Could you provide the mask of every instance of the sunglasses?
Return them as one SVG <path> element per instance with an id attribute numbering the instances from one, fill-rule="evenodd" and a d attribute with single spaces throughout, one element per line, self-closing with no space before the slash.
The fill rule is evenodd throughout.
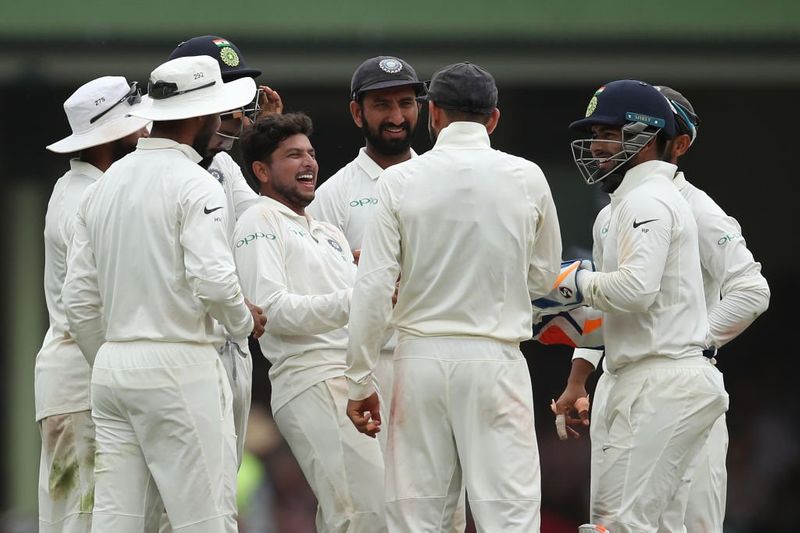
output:
<path id="1" fill-rule="evenodd" d="M 178 86 L 176 83 L 159 80 L 154 82 L 151 80 L 148 84 L 148 89 L 147 93 L 149 97 L 156 100 L 160 100 L 206 88 L 214 85 L 217 81 L 212 81 L 206 84 L 186 90 L 178 90 Z"/>
<path id="2" fill-rule="evenodd" d="M 131 106 L 141 101 L 141 93 L 138 88 L 138 82 L 134 81 L 130 86 L 129 91 L 120 99 L 109 107 L 104 110 L 90 119 L 90 124 L 94 123 L 120 104 L 127 101 Z"/>

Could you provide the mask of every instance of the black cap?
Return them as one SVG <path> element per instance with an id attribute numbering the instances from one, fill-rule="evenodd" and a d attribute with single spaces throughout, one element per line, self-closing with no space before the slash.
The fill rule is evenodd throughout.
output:
<path id="1" fill-rule="evenodd" d="M 414 88 L 417 94 L 424 94 L 425 90 L 424 82 L 420 82 L 414 69 L 404 60 L 391 56 L 378 56 L 366 60 L 355 70 L 351 82 L 351 100 L 357 100 L 363 92 L 380 89 L 403 86 L 410 86 Z"/>
<path id="2" fill-rule="evenodd" d="M 230 41 L 221 37 L 210 35 L 206 35 L 193 38 L 180 43 L 172 52 L 168 58 L 170 60 L 180 57 L 200 56 L 206 55 L 218 60 L 223 80 L 225 83 L 241 78 L 248 77 L 255 78 L 261 75 L 261 70 L 247 67 L 242 54 L 236 45 Z"/>
<path id="3" fill-rule="evenodd" d="M 596 91 L 591 99 L 587 108 L 585 118 L 570 123 L 570 129 L 578 131 L 590 131 L 593 125 L 623 126 L 633 122 L 641 122 L 653 127 L 662 129 L 668 138 L 674 138 L 676 134 L 676 125 L 674 115 L 667 99 L 654 87 L 642 81 L 636 80 L 615 80 L 601 87 Z"/>
<path id="4" fill-rule="evenodd" d="M 461 62 L 443 67 L 434 74 L 428 86 L 428 94 L 417 99 L 421 101 L 433 101 L 438 107 L 475 114 L 489 114 L 497 107 L 498 93 L 494 78 L 488 71 L 477 65 L 467 62 Z"/>

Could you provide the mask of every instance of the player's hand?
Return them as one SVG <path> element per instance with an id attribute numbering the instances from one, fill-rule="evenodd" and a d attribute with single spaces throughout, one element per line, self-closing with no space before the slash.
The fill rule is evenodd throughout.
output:
<path id="1" fill-rule="evenodd" d="M 271 114 L 280 114 L 283 112 L 284 106 L 281 98 L 278 92 L 267 86 L 259 86 L 259 99 L 260 111 L 257 119 L 261 119 Z"/>
<path id="2" fill-rule="evenodd" d="M 578 287 L 577 279 L 582 270 L 594 271 L 594 264 L 590 259 L 562 261 L 561 270 L 550 293 L 545 296 L 531 301 L 538 315 L 556 314 L 583 305 L 583 296 Z"/>
<path id="3" fill-rule="evenodd" d="M 355 249 L 357 250 L 353 250 L 354 263 L 357 265 L 358 265 L 361 253 L 361 249 Z"/>
<path id="4" fill-rule="evenodd" d="M 253 304 L 246 299 L 244 300 L 249 309 L 253 318 L 254 323 L 254 327 L 251 335 L 256 339 L 263 335 L 267 318 L 264 314 L 263 309 Z"/>
<path id="5" fill-rule="evenodd" d="M 362 400 L 348 400 L 347 409 L 347 415 L 358 431 L 374 439 L 380 430 L 381 423 L 380 408 L 380 401 L 377 392 Z"/>
<path id="6" fill-rule="evenodd" d="M 576 438 L 580 438 L 580 433 L 574 428 L 589 426 L 590 422 L 589 417 L 589 397 L 584 387 L 579 385 L 572 384 L 568 384 L 559 399 L 551 403 L 551 408 L 556 416 L 556 428 L 560 439 L 565 440 L 570 437 Z"/>

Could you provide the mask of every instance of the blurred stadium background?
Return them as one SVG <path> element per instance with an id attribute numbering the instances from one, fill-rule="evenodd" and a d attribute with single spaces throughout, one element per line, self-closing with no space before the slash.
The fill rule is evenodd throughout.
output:
<path id="1" fill-rule="evenodd" d="M 485 66 L 498 80 L 502 117 L 492 145 L 538 162 L 549 178 L 561 219 L 566 258 L 589 251 L 591 222 L 604 201 L 600 193 L 584 184 L 570 159 L 568 122 L 582 116 L 591 94 L 606 81 L 631 77 L 676 88 L 692 101 L 702 120 L 699 139 L 683 163 L 690 179 L 737 219 L 772 288 L 771 307 L 744 335 L 722 350 L 719 359 L 731 397 L 727 533 L 797 531 L 793 510 L 800 497 L 800 435 L 792 360 L 799 354 L 791 335 L 798 269 L 791 247 L 798 242 L 794 215 L 798 194 L 795 135 L 800 116 L 800 3 L 789 0 L 569 1 L 504 0 L 332 2 L 299 2 L 178 0 L 125 2 L 79 1 L 0 2 L 0 168 L 4 182 L 0 202 L 3 301 L 0 424 L 3 432 L 0 469 L 0 532 L 35 531 L 39 439 L 33 409 L 33 364 L 47 324 L 42 285 L 44 212 L 53 183 L 68 167 L 68 158 L 47 152 L 43 146 L 69 133 L 61 103 L 81 84 L 100 75 L 122 75 L 142 83 L 180 41 L 197 35 L 216 34 L 236 42 L 249 64 L 264 70 L 258 81 L 279 90 L 289 111 L 306 111 L 314 120 L 321 181 L 353 158 L 362 141 L 347 112 L 351 71 L 365 58 L 385 54 L 403 56 L 425 80 L 444 64 L 467 60 Z M 254 379 L 254 409 L 250 460 L 242 481 L 243 533 L 313 531 L 314 501 L 286 448 L 270 424 L 266 362 L 257 358 Z M 533 377 L 543 472 L 543 533 L 571 532 L 587 518 L 588 439 L 558 443 L 546 404 L 561 391 L 569 366 L 569 351 L 524 344 Z M 419 153 L 429 149 L 424 113 L 413 145 Z"/>

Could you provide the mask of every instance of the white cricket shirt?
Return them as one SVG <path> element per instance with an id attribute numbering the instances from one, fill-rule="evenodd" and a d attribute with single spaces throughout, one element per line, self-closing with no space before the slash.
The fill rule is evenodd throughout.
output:
<path id="1" fill-rule="evenodd" d="M 262 307 L 267 318 L 265 333 L 259 340 L 262 351 L 272 364 L 269 374 L 272 385 L 272 407 L 273 413 L 294 397 L 320 381 L 344 374 L 348 335 L 347 326 L 352 288 L 356 269 L 347 240 L 339 229 L 330 224 L 299 215 L 283 204 L 269 197 L 260 197 L 258 203 L 246 211 L 237 221 L 234 236 L 234 253 L 244 293 L 251 302 Z"/>
<path id="2" fill-rule="evenodd" d="M 75 234 L 70 250 L 68 274 L 62 295 L 71 330 L 88 360 L 92 360 L 104 338 L 110 341 L 150 340 L 168 342 L 220 343 L 223 339 L 214 331 L 212 317 L 218 320 L 233 337 L 246 337 L 253 328 L 253 321 L 240 289 L 225 228 L 227 214 L 225 195 L 211 175 L 197 164 L 201 158 L 192 148 L 167 139 L 153 137 L 138 140 L 137 150 L 114 163 L 102 179 L 87 190 L 77 215 Z"/>
<path id="3" fill-rule="evenodd" d="M 91 164 L 72 158 L 69 170 L 55 184 L 49 201 L 45 218 L 44 240 L 45 252 L 44 289 L 49 319 L 49 326 L 35 364 L 35 392 L 36 420 L 59 414 L 90 410 L 89 394 L 91 370 L 79 347 L 70 335 L 61 295 L 67 271 L 67 254 L 74 230 L 74 220 L 81 198 L 87 187 L 102 177 L 102 172 Z"/>
<path id="4" fill-rule="evenodd" d="M 687 181 L 683 172 L 678 172 L 672 181 L 688 203 L 698 226 L 699 250 L 706 306 L 708 311 L 709 333 L 706 344 L 719 348 L 743 332 L 768 306 L 770 293 L 767 281 L 761 274 L 761 267 L 747 247 L 739 224 L 734 218 L 729 216 L 704 192 Z M 602 258 L 603 242 L 610 223 L 610 206 L 606 206 L 597 216 L 593 229 L 595 258 Z M 574 356 L 589 360 L 597 367 L 603 351 L 576 349 Z M 601 260 L 595 262 L 599 270 L 603 270 Z"/>
<path id="5" fill-rule="evenodd" d="M 476 337 L 516 343 L 531 338 L 532 300 L 548 293 L 560 269 L 561 241 L 556 211 L 547 181 L 536 164 L 491 148 L 485 126 L 470 122 L 454 122 L 440 132 L 434 148 L 421 156 L 385 169 L 378 184 L 378 203 L 366 234 L 351 306 L 347 375 L 352 399 L 363 399 L 374 391 L 371 377 L 383 342 L 381 335 L 389 321 L 399 332 L 400 342 L 409 337 Z M 392 312 L 391 298 L 399 274 L 403 272 L 396 306 Z"/>
<path id="6" fill-rule="evenodd" d="M 377 194 L 377 184 L 383 169 L 366 153 L 366 147 L 362 147 L 356 158 L 325 181 L 315 192 L 315 198 L 305 210 L 316 219 L 328 222 L 342 229 L 353 251 L 361 248 L 365 231 L 378 201 Z M 412 149 L 410 157 L 414 158 L 418 156 Z"/>
<path id="7" fill-rule="evenodd" d="M 365 146 L 359 150 L 357 157 L 324 182 L 315 192 L 315 198 L 305 211 L 315 218 L 332 224 L 342 230 L 353 251 L 361 249 L 364 234 L 378 202 L 377 193 L 378 180 L 384 169 L 367 154 Z M 385 356 L 391 357 L 397 344 L 397 336 L 395 333 L 381 349 Z M 417 157 L 416 153 L 411 149 L 411 158 Z"/>
<path id="8" fill-rule="evenodd" d="M 238 164 L 227 152 L 218 152 L 213 159 L 207 171 L 221 184 L 225 194 L 228 217 L 227 229 L 229 237 L 233 237 L 235 222 L 247 209 L 258 202 L 259 195 L 249 186 Z"/>
<path id="9" fill-rule="evenodd" d="M 653 356 L 664 356 L 677 359 L 700 355 L 705 347 L 708 325 L 698 247 L 697 226 L 689 206 L 672 182 L 676 169 L 675 165 L 660 161 L 647 161 L 629 170 L 618 188 L 611 196 L 610 219 L 602 256 L 602 272 L 583 271 L 578 282 L 588 304 L 605 312 L 604 329 L 606 363 L 610 372 L 615 373 L 628 364 Z"/>
<path id="10" fill-rule="evenodd" d="M 766 279 L 761 275 L 761 267 L 747 247 L 740 225 L 734 218 L 729 216 L 704 192 L 688 182 L 682 172 L 678 172 L 673 181 L 675 185 L 690 205 L 698 226 L 700 258 L 708 313 L 709 331 L 707 345 L 719 348 L 740 334 L 768 307 L 770 292 Z"/>

